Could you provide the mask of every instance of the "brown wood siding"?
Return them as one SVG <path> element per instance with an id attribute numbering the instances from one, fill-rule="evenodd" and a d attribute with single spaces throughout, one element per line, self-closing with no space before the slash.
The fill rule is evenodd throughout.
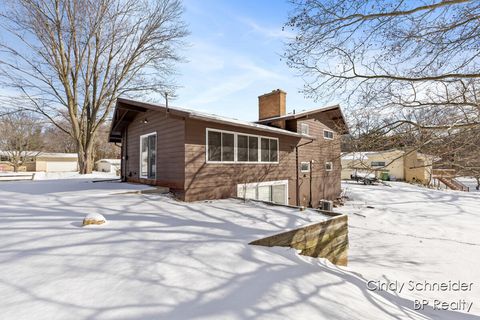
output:
<path id="1" fill-rule="evenodd" d="M 320 200 L 325 199 L 334 200 L 341 192 L 341 160 L 340 135 L 332 128 L 328 127 L 325 123 L 329 123 L 320 115 L 312 115 L 307 119 L 298 119 L 296 125 L 300 131 L 301 123 L 305 123 L 309 125 L 309 134 L 318 138 L 310 144 L 299 147 L 299 163 L 315 160 L 311 168 L 312 172 L 312 207 L 318 207 Z M 300 201 L 301 205 L 308 206 L 310 199 L 310 173 L 304 173 L 300 172 L 300 177 L 299 181 L 300 189 Z M 334 131 L 334 139 L 330 140 L 324 139 L 323 129 Z M 333 171 L 325 171 L 325 162 L 332 162 L 333 166 Z"/>
<path id="2" fill-rule="evenodd" d="M 128 157 L 125 166 L 125 174 L 128 181 L 171 187 L 182 200 L 190 201 L 225 198 L 237 196 L 237 184 L 284 180 L 288 180 L 288 204 L 296 205 L 296 169 L 295 146 L 311 141 L 309 140 L 252 129 L 240 128 L 231 125 L 227 125 L 169 115 L 167 118 L 163 111 L 148 111 L 138 115 L 126 129 L 127 140 L 126 153 Z M 340 135 L 326 125 L 331 123 L 321 115 L 312 115 L 307 119 L 291 120 L 287 121 L 287 128 L 300 128 L 301 121 L 309 124 L 310 135 L 318 138 L 311 143 L 299 147 L 299 162 L 314 160 L 312 171 L 312 206 L 317 207 L 321 199 L 334 199 L 340 194 L 341 186 Z M 220 164 L 206 163 L 206 128 L 279 138 L 279 164 L 234 164 L 230 163 Z M 157 132 L 157 178 L 153 180 L 139 178 L 140 160 L 140 135 Z M 310 201 L 310 173 L 299 173 L 299 195 L 300 205 L 308 206 Z M 335 132 L 333 140 L 326 140 L 323 136 L 323 129 L 328 129 Z M 333 169 L 330 173 L 324 169 L 327 161 L 333 162 Z M 148 119 L 148 123 L 144 123 L 143 119 Z"/>
<path id="3" fill-rule="evenodd" d="M 225 198 L 236 196 L 238 184 L 281 180 L 288 180 L 289 204 L 295 204 L 295 152 L 294 148 L 301 138 L 273 134 L 258 130 L 254 130 L 190 119 L 186 119 L 185 151 L 185 201 Z M 218 164 L 206 163 L 206 128 L 217 129 L 277 138 L 279 139 L 279 164 Z"/>
<path id="4" fill-rule="evenodd" d="M 185 175 L 185 149 L 184 144 L 185 134 L 184 119 L 177 116 L 167 115 L 162 111 L 149 111 L 138 114 L 136 118 L 129 124 L 127 131 L 127 138 L 126 153 L 128 157 L 126 164 L 126 168 L 125 173 L 128 181 L 165 186 L 183 192 Z M 156 174 L 156 179 L 141 179 L 139 176 L 140 164 L 140 136 L 146 134 L 153 133 L 154 131 L 157 135 Z M 145 118 L 148 122 L 144 123 Z"/>

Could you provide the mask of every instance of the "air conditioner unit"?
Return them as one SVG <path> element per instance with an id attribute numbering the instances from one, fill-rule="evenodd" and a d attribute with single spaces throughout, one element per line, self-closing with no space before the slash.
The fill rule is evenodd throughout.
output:
<path id="1" fill-rule="evenodd" d="M 325 200 L 321 200 L 320 202 L 320 206 L 321 210 L 328 211 L 333 211 L 333 201 Z"/>

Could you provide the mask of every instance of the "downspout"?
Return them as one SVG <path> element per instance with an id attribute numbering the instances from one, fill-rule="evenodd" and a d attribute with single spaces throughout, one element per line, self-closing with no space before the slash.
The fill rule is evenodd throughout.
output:
<path id="1" fill-rule="evenodd" d="M 299 172 L 298 151 L 298 146 L 295 147 L 296 161 L 296 205 L 298 208 L 299 204 Z"/>
<path id="2" fill-rule="evenodd" d="M 123 169 L 122 177 L 121 177 L 123 182 L 126 182 L 127 180 L 127 171 L 128 165 L 127 167 L 128 155 L 128 128 L 129 127 L 125 128 L 124 141 L 122 144 L 122 147 L 124 144 L 124 156 L 123 154 L 124 159 L 123 164 L 124 162 Z"/>
<path id="3" fill-rule="evenodd" d="M 314 161 L 310 160 L 310 175 L 309 192 L 309 207 L 312 208 L 313 208 L 312 201 L 312 178 L 313 166 L 313 162 Z"/>
<path id="4" fill-rule="evenodd" d="M 300 205 L 299 188 L 299 171 L 298 152 L 298 148 L 304 146 L 313 142 L 315 140 L 313 139 L 309 140 L 311 141 L 295 146 L 296 160 L 296 206 L 298 206 Z M 311 190 L 310 191 L 311 193 Z"/>

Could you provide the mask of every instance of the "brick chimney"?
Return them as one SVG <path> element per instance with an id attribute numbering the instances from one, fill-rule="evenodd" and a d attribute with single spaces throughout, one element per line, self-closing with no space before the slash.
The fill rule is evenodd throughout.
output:
<path id="1" fill-rule="evenodd" d="M 268 93 L 264 94 L 258 97 L 259 101 L 259 120 L 261 120 L 278 116 L 282 116 L 286 114 L 286 92 L 278 89 Z"/>

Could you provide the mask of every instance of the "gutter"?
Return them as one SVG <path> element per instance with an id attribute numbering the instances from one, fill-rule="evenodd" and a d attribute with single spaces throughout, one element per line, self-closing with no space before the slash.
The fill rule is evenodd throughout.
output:
<path id="1" fill-rule="evenodd" d="M 282 129 L 276 129 L 275 127 L 271 127 L 266 125 L 258 124 L 252 122 L 251 124 L 244 124 L 230 121 L 226 120 L 212 118 L 205 116 L 190 113 L 188 118 L 193 119 L 209 122 L 219 123 L 235 127 L 240 127 L 252 130 L 256 130 L 260 131 L 269 132 L 275 134 L 291 136 L 299 138 L 303 138 L 315 140 L 315 138 L 311 136 L 297 133 Z"/>

